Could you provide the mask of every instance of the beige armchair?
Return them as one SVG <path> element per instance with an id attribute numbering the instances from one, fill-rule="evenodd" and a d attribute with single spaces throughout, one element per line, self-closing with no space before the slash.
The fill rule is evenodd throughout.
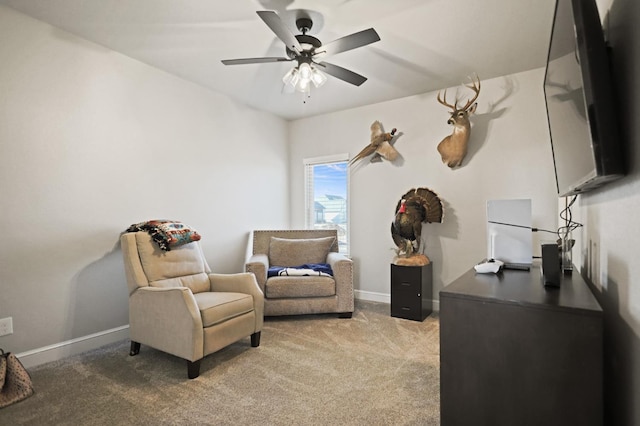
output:
<path id="1" fill-rule="evenodd" d="M 265 296 L 265 316 L 296 315 L 303 314 L 338 313 L 340 317 L 350 318 L 354 310 L 353 275 L 353 261 L 338 252 L 337 230 L 255 230 L 252 236 L 252 254 L 245 264 L 246 271 L 255 274 L 258 283 Z M 330 265 L 334 276 L 276 276 L 268 277 L 268 271 L 271 266 L 293 267 L 309 263 L 325 263 Z"/>
<path id="2" fill-rule="evenodd" d="M 263 294 L 253 275 L 248 273 L 228 274 L 213 274 L 204 258 L 199 242 L 193 242 L 165 251 L 161 250 L 147 232 L 131 232 L 123 234 L 120 238 L 129 292 L 129 312 L 131 347 L 130 355 L 137 355 L 144 344 L 187 360 L 189 379 L 198 377 L 202 358 L 245 337 L 251 336 L 251 347 L 259 346 L 263 319 L 264 301 Z"/>

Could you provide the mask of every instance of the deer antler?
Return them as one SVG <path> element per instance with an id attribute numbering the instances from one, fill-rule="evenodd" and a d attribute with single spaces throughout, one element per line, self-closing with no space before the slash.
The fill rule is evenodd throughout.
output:
<path id="1" fill-rule="evenodd" d="M 474 91 L 475 93 L 474 97 L 467 102 L 464 107 L 459 110 L 466 110 L 475 102 L 478 97 L 480 91 L 481 85 L 479 77 L 476 75 L 477 82 L 472 78 L 470 78 L 472 83 L 472 85 L 466 85 L 464 86 Z"/>
<path id="2" fill-rule="evenodd" d="M 455 111 L 457 107 L 457 97 L 454 105 L 447 103 L 446 98 L 446 90 L 445 88 L 444 95 L 444 99 L 441 99 L 440 94 L 440 92 L 438 92 L 437 98 L 438 102 L 445 106 L 450 108 Z"/>

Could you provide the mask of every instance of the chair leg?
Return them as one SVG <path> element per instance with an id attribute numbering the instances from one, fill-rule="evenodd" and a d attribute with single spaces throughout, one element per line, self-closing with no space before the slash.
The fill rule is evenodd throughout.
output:
<path id="1" fill-rule="evenodd" d="M 261 344 L 260 343 L 261 332 L 260 331 L 253 333 L 251 336 L 251 346 L 253 347 L 257 347 Z"/>
<path id="2" fill-rule="evenodd" d="M 352 318 L 353 312 L 344 312 L 339 314 L 339 318 Z"/>
<path id="3" fill-rule="evenodd" d="M 138 354 L 139 354 L 141 345 L 139 342 L 131 341 L 130 353 L 129 354 L 130 356 L 134 356 Z"/>
<path id="4" fill-rule="evenodd" d="M 198 360 L 194 361 L 187 361 L 188 365 L 188 377 L 189 379 L 193 379 L 198 377 L 200 373 L 200 366 L 202 358 Z"/>

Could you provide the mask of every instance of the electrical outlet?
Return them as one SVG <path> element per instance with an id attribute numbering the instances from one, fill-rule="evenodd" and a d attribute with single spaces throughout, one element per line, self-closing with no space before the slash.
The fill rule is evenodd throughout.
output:
<path id="1" fill-rule="evenodd" d="M 8 317 L 6 318 L 0 319 L 0 336 L 8 335 L 13 333 L 13 330 L 12 317 Z"/>

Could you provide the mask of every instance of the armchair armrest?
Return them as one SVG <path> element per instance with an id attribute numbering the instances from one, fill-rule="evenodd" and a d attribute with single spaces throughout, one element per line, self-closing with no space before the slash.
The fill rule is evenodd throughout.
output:
<path id="1" fill-rule="evenodd" d="M 160 288 L 156 287 L 142 287 L 132 293 L 129 302 L 130 330 L 131 340 L 142 343 L 191 361 L 203 358 L 203 324 L 197 304 L 191 290 L 185 287 Z"/>
<path id="2" fill-rule="evenodd" d="M 342 254 L 335 252 L 330 252 L 327 257 L 327 262 L 332 268 L 336 285 L 336 293 L 338 297 L 338 311 L 344 313 L 354 311 L 353 273 L 353 261 Z"/>
<path id="3" fill-rule="evenodd" d="M 220 292 L 229 292 L 244 293 L 252 295 L 255 299 L 260 300 L 263 298 L 263 293 L 258 284 L 254 275 L 251 273 L 244 272 L 246 273 L 224 274 L 209 273 L 209 277 L 211 284 L 211 291 Z"/>
<path id="4" fill-rule="evenodd" d="M 267 254 L 253 254 L 248 260 L 245 265 L 246 272 L 250 272 L 254 274 L 256 278 L 258 284 L 264 293 L 267 277 L 267 273 L 269 266 L 269 262 Z"/>
<path id="5" fill-rule="evenodd" d="M 247 272 L 246 273 L 226 274 L 220 274 L 210 273 L 209 278 L 211 285 L 211 291 L 218 292 L 232 292 L 249 294 L 253 297 L 254 303 L 254 309 L 256 316 L 256 327 L 255 332 L 262 330 L 264 311 L 264 294 L 257 282 L 254 274 Z"/>

